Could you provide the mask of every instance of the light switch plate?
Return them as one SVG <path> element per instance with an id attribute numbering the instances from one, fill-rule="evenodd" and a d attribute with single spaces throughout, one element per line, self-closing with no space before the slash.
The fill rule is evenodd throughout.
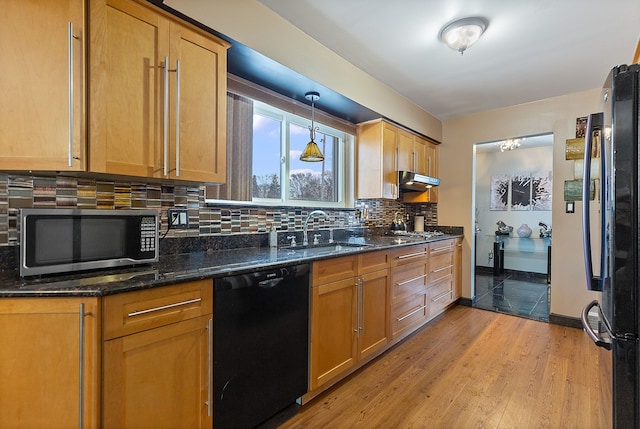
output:
<path id="1" fill-rule="evenodd" d="M 567 201 L 566 204 L 566 213 L 574 213 L 575 209 L 575 202 L 571 201 Z"/>
<path id="2" fill-rule="evenodd" d="M 189 224 L 188 219 L 188 209 L 168 209 L 167 213 L 168 215 L 168 221 L 169 229 L 188 229 Z"/>

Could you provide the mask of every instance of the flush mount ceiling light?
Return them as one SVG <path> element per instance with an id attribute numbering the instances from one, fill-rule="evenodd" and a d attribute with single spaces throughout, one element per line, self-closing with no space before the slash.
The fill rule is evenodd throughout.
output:
<path id="1" fill-rule="evenodd" d="M 479 39 L 486 29 L 488 25 L 488 21 L 484 18 L 480 17 L 468 17 L 453 21 L 442 28 L 438 37 L 450 48 L 459 52 L 463 55 L 464 51 L 473 45 Z"/>
<path id="2" fill-rule="evenodd" d="M 505 152 L 504 151 L 517 149 L 520 145 L 520 139 L 508 139 L 508 140 L 497 142 L 497 145 L 501 152 Z"/>
<path id="3" fill-rule="evenodd" d="M 311 162 L 317 162 L 324 161 L 324 156 L 315 142 L 315 132 L 320 129 L 314 126 L 314 104 L 320 97 L 319 92 L 307 92 L 304 97 L 311 102 L 311 126 L 309 127 L 310 133 L 310 140 L 307 144 L 299 159 L 302 161 Z"/>

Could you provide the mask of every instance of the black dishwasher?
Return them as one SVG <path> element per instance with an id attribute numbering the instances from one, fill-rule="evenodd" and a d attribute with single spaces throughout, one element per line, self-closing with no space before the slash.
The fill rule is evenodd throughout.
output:
<path id="1" fill-rule="evenodd" d="M 309 314 L 309 264 L 296 265 L 216 279 L 214 297 L 214 405 L 213 426 L 218 429 L 252 428 L 292 404 L 307 391 L 308 380 Z"/>

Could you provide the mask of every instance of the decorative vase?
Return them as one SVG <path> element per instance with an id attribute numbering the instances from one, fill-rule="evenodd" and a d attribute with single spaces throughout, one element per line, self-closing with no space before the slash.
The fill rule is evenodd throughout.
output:
<path id="1" fill-rule="evenodd" d="M 526 224 L 522 224 L 517 230 L 518 237 L 525 238 L 531 237 L 530 236 L 532 232 L 531 228 Z"/>

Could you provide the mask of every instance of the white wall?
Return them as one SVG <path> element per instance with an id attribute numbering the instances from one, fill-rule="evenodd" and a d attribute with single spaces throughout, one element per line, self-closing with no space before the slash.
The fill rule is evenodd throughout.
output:
<path id="1" fill-rule="evenodd" d="M 565 180 L 573 179 L 573 162 L 565 160 L 565 140 L 575 137 L 575 118 L 599 111 L 600 89 L 586 91 L 448 120 L 443 123 L 443 143 L 439 148 L 439 170 L 442 181 L 439 190 L 438 215 L 439 223 L 446 225 L 462 225 L 465 229 L 465 241 L 463 251 L 463 296 L 471 298 L 472 264 L 471 245 L 473 226 L 473 147 L 475 143 L 494 141 L 523 136 L 550 133 L 554 134 L 553 157 L 553 208 L 552 212 L 553 240 L 551 290 L 551 313 L 572 317 L 579 317 L 583 306 L 592 300 L 598 298 L 599 294 L 587 291 L 585 285 L 584 265 L 582 259 L 581 219 L 580 215 L 581 203 L 576 203 L 576 214 L 566 214 L 563 198 Z"/>
<path id="2" fill-rule="evenodd" d="M 548 239 L 543 240 L 539 238 L 539 221 L 551 226 L 552 216 L 552 211 L 514 211 L 509 208 L 505 211 L 490 211 L 490 191 L 491 177 L 495 175 L 509 175 L 527 173 L 544 173 L 552 171 L 553 165 L 553 146 L 544 146 L 543 147 L 523 148 L 510 151 L 476 152 L 476 219 L 480 230 L 476 238 L 476 266 L 493 267 L 494 260 L 489 257 L 489 252 L 493 253 L 493 244 L 495 240 L 496 222 L 500 220 L 514 228 L 510 238 L 504 237 L 505 256 L 504 265 L 506 269 L 539 273 L 547 273 L 547 247 L 549 243 Z M 518 238 L 516 231 L 522 224 L 527 224 L 533 231 L 530 238 Z"/>
<path id="3" fill-rule="evenodd" d="M 195 0 L 165 0 L 165 4 L 301 74 L 390 119 L 441 142 L 442 134 L 442 125 L 440 121 L 421 108 L 386 85 L 361 70 L 315 40 L 256 0 L 215 0 L 211 1 Z"/>

